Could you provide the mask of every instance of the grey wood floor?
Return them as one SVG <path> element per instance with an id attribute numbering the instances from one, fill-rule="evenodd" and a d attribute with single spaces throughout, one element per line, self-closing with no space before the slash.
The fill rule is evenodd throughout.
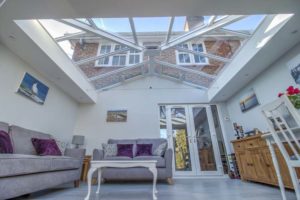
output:
<path id="1" fill-rule="evenodd" d="M 280 192 L 278 188 L 250 182 L 243 182 L 239 180 L 221 179 L 176 179 L 175 185 L 171 186 L 164 183 L 158 183 L 158 199 L 161 200 L 243 200 L 281 200 Z M 152 196 L 151 192 L 152 186 L 151 182 L 141 183 L 106 183 L 101 186 L 101 191 L 99 196 L 95 195 L 96 186 L 93 186 L 93 191 L 90 199 L 93 200 L 151 200 Z M 46 200 L 83 200 L 87 192 L 87 184 L 81 184 L 80 188 L 73 188 L 71 184 L 66 184 L 58 187 L 33 194 L 25 199 Z M 295 200 L 296 198 L 293 192 L 289 191 L 287 195 L 289 200 Z"/>

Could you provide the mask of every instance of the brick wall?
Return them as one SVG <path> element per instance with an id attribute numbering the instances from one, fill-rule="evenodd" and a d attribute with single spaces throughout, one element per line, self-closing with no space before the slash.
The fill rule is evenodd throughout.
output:
<path id="1" fill-rule="evenodd" d="M 237 50 L 240 46 L 241 42 L 238 40 L 211 40 L 207 41 L 204 41 L 205 46 L 207 53 L 221 56 L 227 58 L 231 58 L 232 56 Z M 77 61 L 85 58 L 97 56 L 99 44 L 97 43 L 86 43 L 83 48 L 78 42 L 75 42 L 74 49 L 73 60 Z M 91 61 L 93 62 L 86 63 L 79 66 L 85 74 L 89 77 L 95 76 L 119 69 L 121 67 L 107 67 L 95 66 L 95 61 Z M 216 74 L 226 65 L 223 63 L 209 58 L 209 65 L 195 65 L 181 66 L 183 67 L 191 69 L 205 72 L 209 74 Z M 174 47 L 164 51 L 156 58 L 169 63 L 176 64 L 176 55 Z M 143 56 L 143 61 L 148 60 L 148 56 Z"/>

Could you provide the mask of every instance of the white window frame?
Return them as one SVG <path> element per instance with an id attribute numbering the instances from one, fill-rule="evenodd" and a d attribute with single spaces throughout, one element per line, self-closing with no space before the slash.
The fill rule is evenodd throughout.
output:
<path id="1" fill-rule="evenodd" d="M 209 63 L 208 58 L 204 56 L 202 57 L 204 57 L 206 62 L 200 63 L 195 62 L 194 54 L 195 56 L 195 54 L 184 52 L 177 50 L 175 51 L 176 57 L 176 63 L 179 65 L 208 65 Z M 206 53 L 206 47 L 203 41 L 199 42 L 189 42 L 183 43 L 188 45 L 188 50 L 194 51 L 193 50 L 192 44 L 202 44 L 203 49 L 203 53 Z M 190 58 L 191 63 L 181 63 L 179 58 L 179 54 L 181 53 L 188 54 Z"/>
<path id="2" fill-rule="evenodd" d="M 143 53 L 142 51 L 137 53 L 130 53 L 129 49 L 127 52 L 122 53 L 109 56 L 109 60 L 108 64 L 99 64 L 98 60 L 95 61 L 95 67 L 125 67 L 123 66 L 112 65 L 113 57 L 114 56 L 118 56 L 122 55 L 126 56 L 125 66 L 135 65 L 133 64 L 129 64 L 129 61 L 130 55 L 139 55 L 139 61 L 138 63 L 142 62 L 143 58 Z M 115 51 L 115 47 L 120 44 L 105 42 L 99 42 L 97 53 L 97 56 L 102 55 L 100 54 L 101 48 L 101 47 L 105 45 L 110 45 L 111 47 L 111 51 L 109 52 L 113 52 Z"/>

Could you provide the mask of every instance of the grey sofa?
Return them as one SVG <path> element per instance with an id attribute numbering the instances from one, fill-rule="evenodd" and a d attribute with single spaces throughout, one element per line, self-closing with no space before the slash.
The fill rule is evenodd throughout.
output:
<path id="1" fill-rule="evenodd" d="M 93 160 L 157 160 L 158 180 L 166 180 L 169 184 L 173 184 L 172 175 L 172 167 L 173 153 L 172 149 L 167 149 L 163 156 L 136 156 L 132 158 L 128 157 L 121 157 L 117 156 L 111 157 L 105 157 L 103 149 L 94 149 L 93 154 Z M 102 173 L 102 178 L 105 180 L 153 180 L 153 175 L 149 170 L 145 168 L 105 168 Z M 167 143 L 167 140 L 159 138 L 157 139 L 147 139 L 125 140 L 119 140 L 109 139 L 107 144 L 134 144 L 134 148 L 133 151 L 135 151 L 135 144 L 152 144 L 152 148 L 154 149 L 163 143 Z M 94 178 L 96 178 L 98 174 L 94 173 Z"/>
<path id="2" fill-rule="evenodd" d="M 85 149 L 66 149 L 63 156 L 37 156 L 30 139 L 33 137 L 44 139 L 51 138 L 51 135 L 38 132 L 26 129 L 16 126 L 10 126 L 6 123 L 0 122 L 0 130 L 3 130 L 9 133 L 13 146 L 14 154 L 0 154 L 0 199 L 7 199 L 31 193 L 65 183 L 74 181 L 74 186 L 79 186 L 79 179 L 80 179 L 82 163 L 85 153 Z"/>

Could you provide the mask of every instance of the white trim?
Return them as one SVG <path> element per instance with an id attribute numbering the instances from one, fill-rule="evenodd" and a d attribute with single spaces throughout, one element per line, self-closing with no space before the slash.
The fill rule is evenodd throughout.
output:
<path id="1" fill-rule="evenodd" d="M 143 52 L 141 51 L 138 53 L 130 53 L 130 49 L 126 51 L 126 52 L 113 55 L 109 56 L 109 60 L 108 64 L 99 64 L 99 59 L 95 61 L 95 67 L 123 67 L 135 65 L 142 62 L 143 60 Z M 97 52 L 97 56 L 101 56 L 100 52 L 103 45 L 110 45 L 111 47 L 110 53 L 111 51 L 111 53 L 115 51 L 115 47 L 118 45 L 122 45 L 121 44 L 117 44 L 112 42 L 101 42 L 99 41 L 98 49 Z M 113 60 L 113 56 L 115 56 L 116 55 L 122 55 L 126 56 L 125 65 L 112 65 Z M 131 64 L 129 64 L 130 55 L 140 55 L 139 62 Z M 134 50 L 136 50 L 135 48 Z"/>
<path id="2" fill-rule="evenodd" d="M 184 66 L 193 65 L 200 65 L 198 66 L 205 65 L 209 65 L 209 62 L 207 57 L 203 56 L 201 57 L 204 57 L 206 61 L 207 62 L 200 63 L 196 63 L 195 60 L 194 54 L 185 52 L 181 52 L 176 49 L 175 51 L 176 59 L 176 64 L 179 65 L 186 65 Z M 192 47 L 192 44 L 201 44 L 203 48 L 203 53 L 207 53 L 206 48 L 204 41 L 198 42 L 194 42 L 188 41 L 190 42 L 183 43 L 188 45 L 188 50 L 194 51 Z M 190 58 L 191 63 L 181 63 L 179 59 L 179 54 L 188 54 Z"/>

